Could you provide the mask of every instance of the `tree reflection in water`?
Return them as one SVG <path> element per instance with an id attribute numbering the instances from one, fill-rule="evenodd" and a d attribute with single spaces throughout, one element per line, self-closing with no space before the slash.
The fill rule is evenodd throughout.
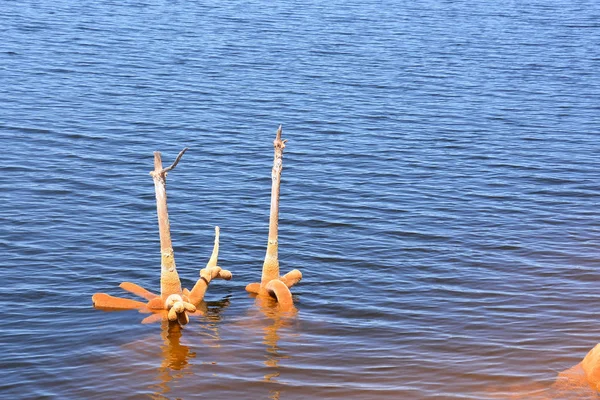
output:
<path id="1" fill-rule="evenodd" d="M 573 367 L 564 371 L 560 372 L 553 383 L 545 382 L 531 382 L 519 384 L 497 386 L 488 388 L 486 398 L 493 400 L 499 399 L 506 400 L 596 400 L 599 398 L 597 390 L 591 385 L 587 381 L 584 370 L 582 368 L 580 363 Z"/>
<path id="2" fill-rule="evenodd" d="M 279 362 L 290 357 L 283 353 L 283 349 L 279 346 L 280 336 L 280 329 L 289 327 L 294 325 L 296 321 L 297 309 L 293 306 L 283 307 L 274 299 L 263 296 L 256 296 L 255 301 L 258 311 L 270 322 L 263 328 L 264 338 L 263 342 L 266 346 L 266 358 L 264 362 L 265 366 L 269 368 L 270 372 L 264 375 L 263 381 L 272 384 L 281 384 L 278 379 L 281 373 Z M 282 390 L 272 389 L 268 391 L 272 400 L 279 400 Z"/>
<path id="3" fill-rule="evenodd" d="M 161 364 L 157 369 L 159 383 L 151 386 L 155 392 L 152 398 L 159 399 L 164 399 L 167 394 L 171 391 L 172 382 L 181 379 L 188 374 L 193 374 L 185 370 L 191 365 L 190 360 L 196 358 L 196 352 L 191 350 L 190 347 L 181 343 L 182 334 L 185 329 L 178 324 L 169 321 L 165 312 L 164 315 L 158 314 L 154 314 L 145 323 L 161 321 L 161 332 L 162 344 L 160 347 L 162 359 Z M 222 300 L 213 302 L 202 302 L 197 309 L 204 315 L 204 319 L 202 327 L 210 332 L 208 335 L 211 340 L 207 342 L 213 342 L 213 346 L 219 346 L 218 341 L 220 338 L 218 330 L 218 323 L 221 319 L 221 314 L 230 304 L 229 299 L 226 298 Z M 204 343 L 204 345 L 211 345 L 208 343 Z"/>

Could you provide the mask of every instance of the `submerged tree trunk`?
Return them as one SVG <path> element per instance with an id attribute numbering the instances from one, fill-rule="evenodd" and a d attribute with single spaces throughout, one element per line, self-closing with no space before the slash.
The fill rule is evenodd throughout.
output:
<path id="1" fill-rule="evenodd" d="M 187 149 L 181 151 L 172 165 L 163 169 L 160 151 L 154 153 L 154 170 L 149 173 L 154 179 L 161 250 L 161 274 L 160 281 L 161 291 L 160 296 L 155 294 L 136 284 L 129 282 L 122 282 L 121 288 L 147 300 L 147 303 L 115 297 L 102 293 L 97 293 L 91 297 L 95 307 L 105 309 L 144 309 L 156 313 L 152 316 L 145 318 L 143 322 L 151 322 L 165 318 L 172 322 L 177 321 L 181 326 L 190 322 L 187 313 L 196 313 L 196 306 L 202 302 L 206 289 L 211 280 L 215 278 L 231 279 L 231 273 L 216 266 L 219 247 L 219 228 L 216 226 L 216 232 L 214 249 L 207 267 L 200 271 L 200 278 L 191 293 L 186 289 L 182 290 L 180 279 L 176 269 L 173 249 L 171 239 L 167 205 L 166 186 L 167 173 L 176 166 Z"/>
<path id="2" fill-rule="evenodd" d="M 280 189 L 281 177 L 283 165 L 283 150 L 285 147 L 285 142 L 281 138 L 282 129 L 280 125 L 274 141 L 274 158 L 271 176 L 272 181 L 270 210 L 269 229 L 267 249 L 262 272 L 261 285 L 264 286 L 270 281 L 279 278 L 278 243 L 278 225 L 279 211 Z"/>
<path id="3" fill-rule="evenodd" d="M 261 283 L 252 283 L 246 286 L 247 291 L 261 295 L 267 294 L 276 298 L 281 306 L 288 307 L 294 306 L 289 288 L 301 280 L 302 276 L 300 271 L 294 270 L 280 278 L 278 254 L 278 230 L 279 208 L 281 176 L 283 165 L 283 152 L 286 140 L 281 139 L 282 129 L 281 125 L 276 133 L 276 137 L 273 143 L 274 147 L 274 158 L 272 172 L 271 176 L 272 180 L 270 209 L 269 230 L 267 248 L 262 270 Z"/>
<path id="4" fill-rule="evenodd" d="M 186 147 L 179 154 L 175 161 L 170 167 L 163 169 L 160 151 L 154 152 L 154 170 L 149 173 L 153 177 L 155 188 L 156 199 L 161 251 L 161 297 L 164 302 L 171 294 L 182 294 L 181 282 L 176 268 L 172 245 L 167 205 L 166 184 L 167 173 L 175 167 L 187 149 Z"/>

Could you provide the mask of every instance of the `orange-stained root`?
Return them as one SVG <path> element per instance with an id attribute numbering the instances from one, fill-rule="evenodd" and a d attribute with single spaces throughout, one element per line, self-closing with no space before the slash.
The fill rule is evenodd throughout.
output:
<path id="1" fill-rule="evenodd" d="M 302 274 L 299 270 L 295 269 L 282 276 L 280 279 L 288 288 L 292 287 L 294 285 L 299 282 L 302 278 Z"/>
<path id="2" fill-rule="evenodd" d="M 187 149 L 181 151 L 172 165 L 163 169 L 160 152 L 154 152 L 154 170 L 149 173 L 154 179 L 156 198 L 161 250 L 161 275 L 160 280 L 161 294 L 157 295 L 136 284 L 129 282 L 124 282 L 119 286 L 127 291 L 145 299 L 147 303 L 115 297 L 102 293 L 98 293 L 92 296 L 94 307 L 104 309 L 134 309 L 147 310 L 156 313 L 146 318 L 141 322 L 148 323 L 166 319 L 170 322 L 185 326 L 189 321 L 188 314 L 197 315 L 202 315 L 202 311 L 197 311 L 197 307 L 203 300 L 208 285 L 212 279 L 219 278 L 228 280 L 232 277 L 231 272 L 222 269 L 216 265 L 219 251 L 219 227 L 215 228 L 215 243 L 211 257 L 206 268 L 200 271 L 200 278 L 192 290 L 182 289 L 180 280 L 176 268 L 172 245 L 168 215 L 166 191 L 166 174 L 176 166 Z"/>
<path id="3" fill-rule="evenodd" d="M 286 309 L 293 307 L 293 302 L 292 295 L 288 287 L 285 283 L 278 279 L 273 279 L 267 283 L 266 288 L 267 292 L 272 296 L 276 298 L 281 308 Z"/>
<path id="4" fill-rule="evenodd" d="M 159 296 L 147 302 L 147 307 L 151 310 L 160 310 L 165 309 L 165 301 Z"/>
<path id="5" fill-rule="evenodd" d="M 129 292 L 145 299 L 151 301 L 159 297 L 159 296 L 155 294 L 136 284 L 129 282 L 122 282 L 119 286 L 123 289 Z"/>
<path id="6" fill-rule="evenodd" d="M 117 310 L 119 309 L 123 310 L 132 309 L 142 309 L 146 308 L 146 304 L 142 302 L 134 300 L 115 297 L 104 293 L 95 293 L 92 297 L 94 307 L 102 309 L 113 309 Z"/>
<path id="7" fill-rule="evenodd" d="M 258 282 L 254 282 L 256 283 L 251 283 L 246 286 L 245 289 L 247 291 L 254 294 L 258 294 L 260 290 L 261 286 L 262 285 Z"/>
<path id="8" fill-rule="evenodd" d="M 215 229 L 215 240 L 212 254 L 205 268 L 200 271 L 200 277 L 197 281 L 192 290 L 187 292 L 189 300 L 192 304 L 198 305 L 203 299 L 208 286 L 212 280 L 218 278 L 226 280 L 229 280 L 233 277 L 230 271 L 221 269 L 221 267 L 217 266 L 220 238 L 220 230 L 218 226 Z"/>
<path id="9" fill-rule="evenodd" d="M 582 367 L 585 373 L 588 382 L 596 388 L 596 390 L 600 390 L 600 343 L 590 350 L 581 363 L 581 367 Z"/>
<path id="10" fill-rule="evenodd" d="M 273 143 L 274 147 L 274 159 L 272 173 L 272 183 L 269 226 L 268 244 L 262 271 L 261 282 L 251 283 L 246 286 L 246 291 L 263 296 L 268 295 L 276 298 L 282 308 L 287 308 L 293 305 L 293 299 L 289 288 L 299 282 L 302 278 L 302 273 L 298 270 L 293 270 L 283 276 L 279 276 L 278 245 L 278 225 L 279 207 L 280 187 L 283 162 L 283 152 L 286 140 L 281 140 L 282 127 L 280 126 L 276 134 L 276 138 Z"/>
<path id="11" fill-rule="evenodd" d="M 558 374 L 556 381 L 548 390 L 549 398 L 574 399 L 593 398 L 597 398 L 597 395 L 600 390 L 600 343 L 591 349 L 580 363 Z"/>

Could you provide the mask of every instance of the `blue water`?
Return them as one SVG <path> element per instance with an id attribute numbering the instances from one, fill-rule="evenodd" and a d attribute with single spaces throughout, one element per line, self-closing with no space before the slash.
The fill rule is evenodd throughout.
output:
<path id="1" fill-rule="evenodd" d="M 600 339 L 600 211 L 600 4 L 596 1 L 335 1 L 278 2 L 132 1 L 3 0 L 0 16 L 0 145 L 2 149 L 0 232 L 0 304 L 5 312 L 0 335 L 0 393 L 2 398 L 113 399 L 147 398 L 276 399 L 464 399 L 531 398 L 531 390 L 557 399 L 570 396 L 547 391 L 559 372 L 579 362 Z M 185 287 L 192 285 L 211 254 L 214 225 L 221 226 L 220 265 L 235 274 L 231 282 L 213 281 L 206 295 L 208 314 L 175 333 L 160 324 L 142 325 L 138 311 L 104 312 L 92 308 L 91 296 L 98 291 L 120 296 L 119 282 L 131 281 L 158 292 L 160 260 L 153 182 L 153 151 L 160 150 L 167 165 L 185 145 L 191 148 L 168 178 L 169 211 L 177 267 Z M 299 267 L 305 278 L 293 288 L 298 314 L 289 318 L 257 303 L 243 288 L 259 279 L 267 238 L 273 138 L 279 123 L 287 140 L 282 180 L 279 249 L 282 272 Z M 589 392 L 572 398 L 597 398 Z"/>

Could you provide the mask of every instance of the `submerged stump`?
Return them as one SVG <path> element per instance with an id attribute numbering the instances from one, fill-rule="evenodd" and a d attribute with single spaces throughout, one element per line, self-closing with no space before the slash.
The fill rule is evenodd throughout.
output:
<path id="1" fill-rule="evenodd" d="M 161 251 L 160 295 L 155 294 L 136 284 L 129 282 L 123 282 L 119 287 L 146 300 L 145 302 L 116 297 L 103 293 L 97 293 L 92 296 L 94 308 L 118 310 L 135 309 L 157 313 L 153 316 L 146 318 L 143 322 L 151 322 L 167 318 L 170 322 L 185 326 L 189 321 L 188 314 L 203 314 L 197 308 L 203 300 L 207 288 L 212 279 L 219 278 L 229 280 L 232 276 L 231 272 L 221 269 L 217 264 L 219 245 L 219 227 L 215 227 L 215 241 L 211 257 L 205 268 L 200 271 L 200 277 L 191 291 L 182 288 L 175 262 L 174 253 L 172 246 L 167 204 L 166 185 L 167 173 L 175 168 L 188 148 L 184 148 L 179 154 L 173 164 L 166 168 L 162 167 L 161 152 L 154 152 L 154 170 L 149 173 L 154 179 Z"/>
<path id="2" fill-rule="evenodd" d="M 283 165 L 283 151 L 287 140 L 281 140 L 282 129 L 281 125 L 277 131 L 275 139 L 273 143 L 274 147 L 274 158 L 272 172 L 272 181 L 270 211 L 269 230 L 267 248 L 265 259 L 263 264 L 261 281 L 249 284 L 245 287 L 248 292 L 263 296 L 267 295 L 276 298 L 282 308 L 289 308 L 293 307 L 293 300 L 289 288 L 299 282 L 302 278 L 302 274 L 299 270 L 295 269 L 280 277 L 278 255 L 278 222 L 281 176 Z"/>

